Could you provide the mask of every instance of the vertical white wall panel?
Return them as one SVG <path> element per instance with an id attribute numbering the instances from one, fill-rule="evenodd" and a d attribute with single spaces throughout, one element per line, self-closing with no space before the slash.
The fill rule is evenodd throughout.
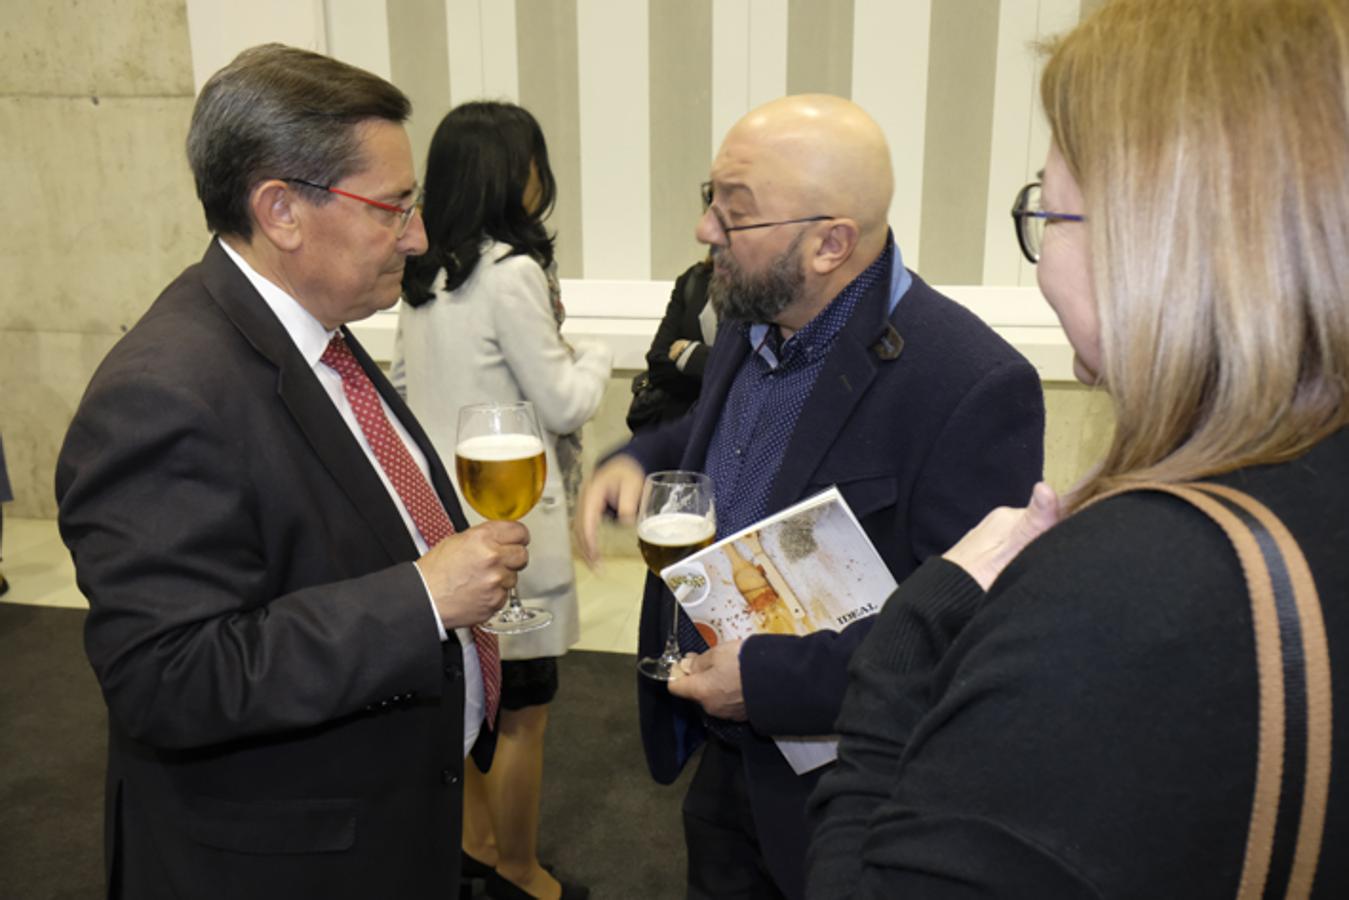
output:
<path id="1" fill-rule="evenodd" d="M 484 95 L 483 48 L 481 12 L 481 0 L 445 0 L 446 25 L 450 91 L 452 106 Z"/>
<path id="2" fill-rule="evenodd" d="M 512 0 L 481 0 L 481 14 L 483 71 L 483 97 L 519 102 L 518 60 L 518 47 L 516 33 L 516 3 Z"/>
<path id="3" fill-rule="evenodd" d="M 1031 121 L 1038 113 L 1035 102 L 1037 69 L 1032 44 L 1038 35 L 1038 11 L 1041 0 L 1002 0 L 1000 8 L 991 152 L 989 163 L 989 191 L 985 224 L 983 284 L 1018 285 L 1027 273 L 1033 281 L 1034 270 L 1023 256 L 1013 236 L 1009 212 L 1016 190 L 1030 179 L 1029 149 Z"/>
<path id="4" fill-rule="evenodd" d="M 514 0 L 445 0 L 451 103 L 456 105 L 469 100 L 484 98 L 519 102 L 518 53 L 516 35 L 516 8 Z"/>
<path id="5" fill-rule="evenodd" d="M 712 102 L 711 157 L 715 156 L 727 131 L 750 109 L 784 95 L 787 83 L 788 9 L 786 0 L 712 0 Z"/>
<path id="6" fill-rule="evenodd" d="M 787 89 L 788 25 L 788 0 L 749 0 L 749 37 L 747 53 L 748 91 L 748 107 L 743 112 L 784 95 Z"/>
<path id="7" fill-rule="evenodd" d="M 726 133 L 749 107 L 749 0 L 712 0 L 712 66 L 711 143 L 709 159 L 714 158 Z"/>
<path id="8" fill-rule="evenodd" d="M 1030 102 L 1030 122 L 1027 170 L 1027 180 L 1042 168 L 1050 143 L 1050 134 L 1047 121 L 1040 106 L 1039 91 L 1039 80 L 1043 70 L 1043 59 L 1036 57 L 1034 61 L 1033 90 Z M 1038 36 L 1042 39 L 1053 37 L 1072 29 L 1080 20 L 1082 13 L 1080 0 L 1040 0 L 1038 15 Z M 1032 272 L 1029 280 L 1023 278 L 1022 284 L 1035 284 Z"/>
<path id="9" fill-rule="evenodd" d="M 922 204 L 931 0 L 854 0 L 853 100 L 869 112 L 885 133 L 890 147 L 895 189 L 889 219 L 907 266 L 918 268 L 921 249 L 920 231 Z"/>
<path id="10" fill-rule="evenodd" d="M 1017 190 L 1031 179 L 1042 166 L 1049 142 L 1047 126 L 1039 104 L 1039 78 L 1043 66 L 1033 47 L 1035 42 L 1074 25 L 1080 14 L 1079 0 L 1001 0 L 996 77 L 984 251 L 983 285 L 1035 285 L 1035 269 L 1023 256 L 1012 232 L 1010 209 Z"/>
<path id="11" fill-rule="evenodd" d="M 284 2 L 269 0 L 233 0 L 228 4 L 213 0 L 187 0 L 187 16 L 193 63 L 194 86 L 197 91 L 212 74 L 228 63 L 242 50 L 258 44 L 275 41 L 319 52 L 327 52 L 324 22 L 323 0 L 291 0 Z"/>
<path id="12" fill-rule="evenodd" d="M 578 62 L 579 190 L 573 189 L 579 208 L 583 274 L 588 278 L 649 278 L 652 259 L 650 117 L 661 112 L 650 108 L 649 21 L 647 0 L 576 0 L 577 33 L 558 33 L 556 41 L 575 44 Z M 879 122 L 889 141 L 896 185 L 889 220 L 909 264 L 921 267 L 924 167 L 941 161 L 924 159 L 933 0 L 853 0 L 852 97 Z M 1037 98 L 1040 66 L 1031 43 L 1075 25 L 1082 0 L 1000 0 L 987 198 L 983 214 L 984 243 L 982 283 L 993 285 L 1034 284 L 1034 268 L 1022 261 L 1011 232 L 1008 211 L 1014 193 L 1042 164 L 1049 138 Z M 392 69 L 387 0 L 186 0 L 196 87 L 247 46 L 275 40 L 328 53 L 388 78 Z M 789 0 L 711 0 L 710 159 L 728 129 L 751 108 L 787 91 Z M 444 0 L 451 103 L 482 97 L 519 101 L 520 64 L 517 33 L 518 0 Z"/>
<path id="13" fill-rule="evenodd" d="M 387 6 L 385 0 L 324 0 L 327 52 L 336 58 L 374 73 L 387 80 L 391 78 L 391 69 Z"/>
<path id="14" fill-rule="evenodd" d="M 581 215 L 583 235 L 583 273 L 585 278 L 650 279 L 649 37 L 647 4 L 630 0 L 577 0 L 577 35 L 581 169 Z"/>

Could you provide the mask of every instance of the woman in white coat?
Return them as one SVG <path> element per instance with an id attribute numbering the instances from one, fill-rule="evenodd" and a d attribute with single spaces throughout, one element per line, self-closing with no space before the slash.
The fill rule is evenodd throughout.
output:
<path id="1" fill-rule="evenodd" d="M 556 191 L 542 132 L 530 112 L 509 103 L 473 102 L 456 107 L 440 122 L 427 157 L 424 216 L 429 244 L 426 255 L 408 260 L 392 376 L 443 458 L 453 457 L 459 408 L 471 403 L 532 401 L 546 445 L 547 477 L 541 501 L 523 521 L 531 532 L 530 563 L 521 574 L 518 589 L 524 605 L 549 609 L 555 617 L 550 627 L 518 635 L 502 635 L 503 689 L 495 761 L 485 777 L 469 766 L 465 792 L 465 878 L 485 877 L 489 897 L 582 898 L 587 889 L 556 880 L 536 859 L 546 706 L 557 690 L 557 658 L 579 639 L 579 630 L 568 513 L 579 478 L 579 430 L 598 409 L 613 361 L 604 346 L 570 345 L 560 335 L 563 312 L 553 258 L 553 238 L 543 227 Z"/>

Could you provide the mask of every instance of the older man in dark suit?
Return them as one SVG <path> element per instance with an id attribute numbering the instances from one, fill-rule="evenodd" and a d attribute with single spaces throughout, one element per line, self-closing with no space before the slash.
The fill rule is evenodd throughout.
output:
<path id="1" fill-rule="evenodd" d="M 90 606 L 85 645 L 110 710 L 106 829 L 110 896 L 130 898 L 441 898 L 453 895 L 459 876 L 460 783 L 466 749 L 487 755 L 499 683 L 495 639 L 474 627 L 500 606 L 526 559 L 527 532 L 515 523 L 490 523 L 467 530 L 445 470 L 420 427 L 344 325 L 397 302 L 404 259 L 426 248 L 405 121 L 411 106 L 399 90 L 373 75 L 317 54 L 273 45 L 248 50 L 206 83 L 194 111 L 187 149 L 208 225 L 216 235 L 202 260 L 174 281 L 99 367 L 71 424 L 56 470 L 61 530 Z"/>
<path id="2" fill-rule="evenodd" d="M 1030 364 L 975 317 L 905 269 L 886 222 L 892 191 L 889 151 L 879 128 L 859 107 L 838 97 L 787 97 L 752 111 L 730 130 L 713 164 L 697 236 L 711 247 L 714 269 L 710 296 L 722 319 L 697 406 L 683 421 L 637 438 L 595 472 L 578 518 L 583 546 L 593 558 L 597 523 L 606 507 L 631 522 L 646 471 L 671 468 L 703 470 L 714 478 L 718 536 L 725 536 L 834 483 L 839 488 L 895 577 L 902 580 L 924 559 L 945 550 L 996 505 L 1024 505 L 1041 473 L 1044 414 L 1039 379 Z M 801 897 L 807 839 L 806 799 L 822 770 L 794 773 L 770 737 L 828 735 L 840 709 L 849 657 L 872 625 L 865 619 L 837 633 L 826 631 L 803 637 L 762 635 L 706 649 L 688 628 L 683 649 L 706 651 L 684 661 L 686 674 L 668 685 L 644 680 L 639 689 L 642 734 L 651 772 L 661 782 L 671 782 L 699 744 L 707 743 L 684 805 L 690 898 Z M 639 640 L 641 653 L 659 655 L 670 599 L 653 577 L 645 593 Z"/>

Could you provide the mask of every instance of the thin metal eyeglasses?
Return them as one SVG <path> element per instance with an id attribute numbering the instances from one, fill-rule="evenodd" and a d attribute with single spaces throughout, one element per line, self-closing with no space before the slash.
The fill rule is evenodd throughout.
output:
<path id="1" fill-rule="evenodd" d="M 831 215 L 816 215 L 785 220 L 765 222 L 733 226 L 727 224 L 720 212 L 712 205 L 714 198 L 713 185 L 711 181 L 700 184 L 702 204 L 704 212 L 711 210 L 720 227 L 729 240 L 731 232 L 766 228 L 783 225 L 832 220 L 839 217 Z"/>
<path id="2" fill-rule="evenodd" d="M 397 214 L 396 236 L 401 238 L 405 234 L 413 215 L 422 205 L 424 193 L 423 189 L 417 189 L 413 203 L 405 207 L 378 201 L 327 185 L 323 185 L 299 178 L 287 177 L 281 180 L 299 184 L 359 201 L 376 208 Z"/>
<path id="3" fill-rule="evenodd" d="M 1041 183 L 1037 181 L 1027 184 L 1018 193 L 1011 212 L 1019 245 L 1026 259 L 1033 264 L 1038 264 L 1045 225 L 1058 222 L 1085 222 L 1085 217 L 1081 215 L 1045 211 L 1039 208 L 1040 204 Z"/>

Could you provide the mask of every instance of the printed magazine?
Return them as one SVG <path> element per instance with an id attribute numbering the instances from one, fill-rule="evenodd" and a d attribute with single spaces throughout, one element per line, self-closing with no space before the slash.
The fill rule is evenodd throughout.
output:
<path id="1" fill-rule="evenodd" d="M 831 487 L 712 545 L 662 570 L 660 574 L 709 646 L 758 634 L 807 635 L 823 629 L 839 630 L 860 619 L 877 613 L 897 584 L 838 490 Z M 776 740 L 797 774 L 834 760 L 837 741 L 828 737 Z"/>

